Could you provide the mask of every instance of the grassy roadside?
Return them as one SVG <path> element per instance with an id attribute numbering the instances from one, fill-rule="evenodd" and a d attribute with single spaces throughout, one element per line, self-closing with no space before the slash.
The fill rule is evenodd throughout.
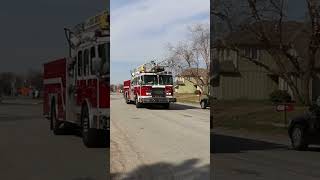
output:
<path id="1" fill-rule="evenodd" d="M 191 103 L 198 104 L 199 102 L 199 96 L 198 96 L 195 94 L 180 93 L 176 93 L 175 96 L 177 100 L 177 102 L 186 103 Z"/>
<path id="2" fill-rule="evenodd" d="M 265 133 L 266 134 L 287 134 L 287 129 L 285 123 L 284 112 L 276 112 L 276 106 L 269 102 L 263 101 L 250 101 L 240 100 L 238 101 L 220 101 L 214 108 L 214 127 L 220 127 L 230 129 L 245 130 L 245 131 Z M 287 122 L 289 122 L 291 118 L 303 113 L 307 110 L 307 107 L 299 106 L 295 106 L 293 112 L 287 112 Z"/>

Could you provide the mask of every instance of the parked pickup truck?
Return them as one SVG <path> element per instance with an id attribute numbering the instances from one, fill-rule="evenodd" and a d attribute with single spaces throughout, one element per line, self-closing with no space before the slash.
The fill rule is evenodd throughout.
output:
<path id="1" fill-rule="evenodd" d="M 317 99 L 317 101 L 310 106 L 308 112 L 299 116 L 296 117 L 291 120 L 289 126 L 288 131 L 293 149 L 298 150 L 306 150 L 310 144 L 316 144 L 320 145 L 320 95 Z"/>

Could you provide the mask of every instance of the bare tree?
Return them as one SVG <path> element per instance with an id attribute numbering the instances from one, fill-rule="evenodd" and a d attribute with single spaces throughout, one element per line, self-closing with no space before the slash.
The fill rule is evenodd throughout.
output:
<path id="1" fill-rule="evenodd" d="M 286 14 L 288 0 L 243 0 L 237 1 L 227 0 L 219 2 L 219 7 L 212 13 L 222 22 L 228 31 L 229 36 L 234 32 L 241 31 L 253 35 L 260 47 L 272 57 L 272 65 L 254 59 L 243 54 L 238 44 L 229 39 L 229 43 L 214 44 L 215 48 L 228 48 L 237 52 L 244 59 L 253 63 L 271 73 L 277 75 L 287 83 L 292 91 L 295 99 L 301 103 L 306 105 L 310 104 L 310 84 L 312 77 L 316 75 L 315 68 L 320 42 L 319 40 L 320 36 L 320 16 L 319 1 L 315 0 L 306 0 L 309 21 L 296 23 L 294 27 L 294 31 L 289 30 L 289 26 L 295 23 L 289 22 Z M 235 21 L 232 14 L 238 14 L 237 21 Z M 298 84 L 295 78 L 300 80 L 302 87 Z"/>
<path id="2" fill-rule="evenodd" d="M 4 72 L 0 74 L 0 94 L 8 95 L 12 95 L 13 91 L 13 83 L 15 83 L 16 79 L 16 75 L 14 73 L 10 72 Z"/>
<path id="3" fill-rule="evenodd" d="M 166 61 L 169 65 L 177 75 L 181 75 L 184 71 L 188 77 L 193 77 L 186 80 L 199 87 L 201 91 L 207 93 L 206 87 L 208 89 L 209 81 L 210 54 L 210 32 L 208 24 L 196 24 L 189 28 L 190 38 L 184 41 L 179 42 L 177 45 L 173 45 L 169 44 L 169 55 Z"/>
<path id="4" fill-rule="evenodd" d="M 27 72 L 26 77 L 26 79 L 29 84 L 30 85 L 34 88 L 38 90 L 41 90 L 43 86 L 43 75 L 41 71 L 39 70 L 35 70 L 31 69 Z"/>

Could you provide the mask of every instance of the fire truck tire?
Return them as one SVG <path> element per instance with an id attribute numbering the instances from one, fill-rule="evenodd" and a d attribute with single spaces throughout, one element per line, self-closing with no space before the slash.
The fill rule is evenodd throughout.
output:
<path id="1" fill-rule="evenodd" d="M 51 107 L 51 113 L 50 128 L 53 132 L 55 135 L 59 135 L 62 134 L 61 129 L 59 127 L 61 123 L 57 118 L 56 115 L 55 101 L 53 99 Z"/>
<path id="2" fill-rule="evenodd" d="M 81 114 L 82 122 L 82 136 L 83 142 L 87 148 L 96 148 L 107 147 L 109 143 L 108 142 L 108 131 L 106 130 L 101 130 L 90 128 L 89 116 L 89 112 L 87 107 L 85 106 L 82 111 L 82 116 Z"/>
<path id="3" fill-rule="evenodd" d="M 135 98 L 135 102 L 136 108 L 142 108 L 142 103 L 138 102 L 138 98 Z"/>
<path id="4" fill-rule="evenodd" d="M 129 100 L 127 95 L 126 93 L 125 98 L 126 104 L 130 104 L 130 98 Z"/>

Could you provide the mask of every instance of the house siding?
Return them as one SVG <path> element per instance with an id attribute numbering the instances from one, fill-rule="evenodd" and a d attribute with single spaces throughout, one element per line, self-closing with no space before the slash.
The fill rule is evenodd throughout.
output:
<path id="1" fill-rule="evenodd" d="M 192 77 L 176 77 L 176 82 L 180 82 L 175 88 L 175 92 L 180 93 L 195 93 L 196 90 L 203 91 L 201 92 L 206 94 L 208 91 L 208 87 L 206 86 L 202 87 L 204 88 L 202 89 L 198 86 L 196 86 L 196 80 Z"/>
<path id="2" fill-rule="evenodd" d="M 222 76 L 220 82 L 221 80 L 221 86 L 215 89 L 217 92 L 216 96 L 220 99 L 228 100 L 237 99 L 260 100 L 266 99 L 268 98 L 270 93 L 276 89 L 278 88 L 278 87 L 277 83 L 272 80 L 266 73 L 256 72 L 242 72 L 240 76 L 234 77 Z"/>
<path id="3" fill-rule="evenodd" d="M 312 101 L 316 99 L 320 94 L 320 81 L 319 77 L 317 77 L 310 80 L 309 88 L 310 100 Z M 293 100 L 297 101 L 298 100 L 294 98 L 293 92 L 289 85 L 283 79 L 279 78 L 279 88 L 280 90 L 284 90 L 288 91 L 288 92 L 291 96 Z M 302 92 L 303 87 L 302 80 L 296 77 L 292 77 L 292 78 L 295 82 L 300 92 Z"/>
<path id="4" fill-rule="evenodd" d="M 183 85 L 179 85 L 176 89 L 176 92 L 179 93 L 194 93 L 197 89 L 194 85 L 194 84 L 186 80 L 185 80 Z"/>
<path id="5" fill-rule="evenodd" d="M 214 88 L 214 96 L 220 99 L 227 100 L 241 99 L 256 100 L 264 100 L 269 98 L 269 94 L 274 90 L 278 89 L 278 84 L 276 81 L 272 80 L 270 76 L 268 76 L 269 73 L 265 71 L 262 67 L 258 66 L 247 60 L 236 57 L 238 60 L 236 61 L 238 68 L 239 73 L 232 75 L 222 75 L 220 81 L 220 87 Z M 272 66 L 272 62 L 269 56 L 260 51 L 259 53 L 258 60 L 262 61 L 266 64 Z M 235 58 L 234 56 L 231 58 Z"/>

